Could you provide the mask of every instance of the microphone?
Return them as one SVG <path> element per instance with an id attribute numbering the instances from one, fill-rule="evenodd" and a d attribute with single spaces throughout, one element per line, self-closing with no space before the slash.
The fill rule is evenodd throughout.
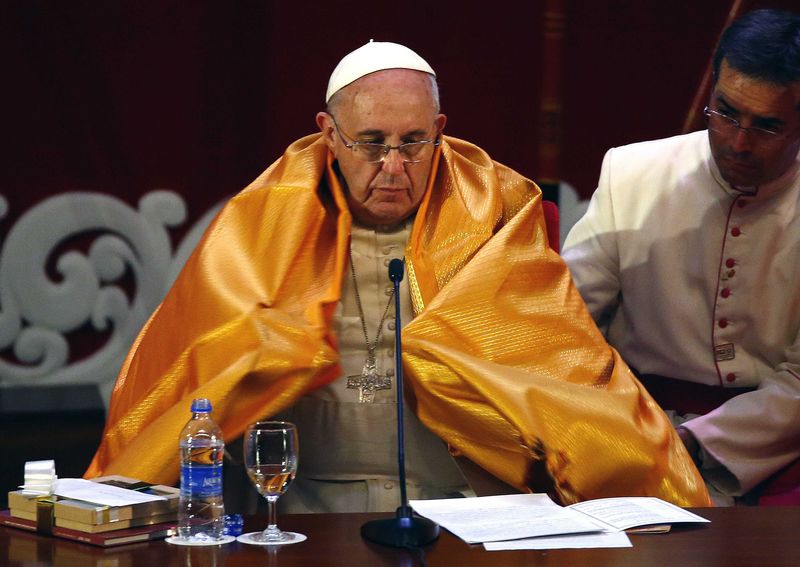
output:
<path id="1" fill-rule="evenodd" d="M 362 537 L 378 544 L 394 547 L 418 547 L 426 545 L 439 537 L 440 529 L 437 524 L 425 518 L 414 516 L 411 508 L 408 504 L 406 487 L 404 441 L 403 377 L 400 308 L 400 283 L 403 279 L 404 269 L 404 261 L 396 258 L 390 261 L 388 273 L 394 287 L 396 325 L 395 330 L 395 361 L 398 457 L 399 478 L 401 490 L 401 505 L 397 510 L 394 518 L 369 521 L 362 525 L 361 530 Z"/>

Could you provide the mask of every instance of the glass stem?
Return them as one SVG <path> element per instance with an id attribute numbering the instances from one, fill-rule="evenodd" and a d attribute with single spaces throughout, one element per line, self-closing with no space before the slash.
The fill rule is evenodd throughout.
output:
<path id="1" fill-rule="evenodd" d="M 268 534 L 279 534 L 280 532 L 277 526 L 277 504 L 278 496 L 266 496 L 268 515 L 268 525 L 265 531 Z"/>

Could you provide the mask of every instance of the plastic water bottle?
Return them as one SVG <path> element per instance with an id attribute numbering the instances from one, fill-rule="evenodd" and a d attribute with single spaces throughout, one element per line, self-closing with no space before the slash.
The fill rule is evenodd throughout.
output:
<path id="1" fill-rule="evenodd" d="M 222 474 L 224 447 L 224 442 L 220 428 L 211 418 L 212 405 L 207 398 L 194 399 L 191 407 L 192 417 L 182 431 L 180 435 L 181 478 L 180 483 L 181 489 L 178 516 L 178 536 L 184 539 L 191 539 L 199 542 L 222 538 L 224 531 L 224 510 L 222 486 Z"/>

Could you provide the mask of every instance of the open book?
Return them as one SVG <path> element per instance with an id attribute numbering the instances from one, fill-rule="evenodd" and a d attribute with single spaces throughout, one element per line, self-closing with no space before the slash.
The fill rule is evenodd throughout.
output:
<path id="1" fill-rule="evenodd" d="M 565 507 L 559 506 L 545 494 L 517 494 L 497 496 L 433 500 L 414 500 L 409 503 L 417 513 L 439 524 L 468 543 L 478 543 L 567 534 L 615 532 L 648 526 L 659 526 L 690 522 L 710 522 L 708 520 L 662 500 L 651 497 L 622 497 L 591 500 Z"/>

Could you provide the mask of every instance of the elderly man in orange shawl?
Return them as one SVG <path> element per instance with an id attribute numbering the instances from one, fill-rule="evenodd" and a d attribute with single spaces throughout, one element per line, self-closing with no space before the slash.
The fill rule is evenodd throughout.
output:
<path id="1" fill-rule="evenodd" d="M 391 258 L 404 258 L 407 276 L 400 287 L 408 413 L 406 423 L 408 492 L 411 498 L 441 497 L 469 489 L 452 455 L 459 455 L 520 491 L 546 491 L 563 503 L 614 495 L 652 495 L 689 507 L 709 504 L 705 486 L 668 420 L 596 328 L 559 257 L 548 245 L 538 187 L 467 142 L 444 135 L 434 71 L 417 53 L 395 43 L 371 42 L 344 57 L 330 77 L 325 110 L 316 116 L 321 133 L 300 139 L 247 188 L 231 200 L 210 227 L 175 284 L 135 342 L 115 385 L 103 441 L 86 475 L 122 474 L 153 482 L 174 483 L 178 475 L 178 434 L 188 418 L 192 398 L 210 398 L 227 441 L 238 439 L 249 423 L 281 413 L 298 425 L 302 447 L 298 477 L 283 502 L 291 511 L 392 511 L 399 505 L 393 379 L 394 292 L 386 268 Z"/>

